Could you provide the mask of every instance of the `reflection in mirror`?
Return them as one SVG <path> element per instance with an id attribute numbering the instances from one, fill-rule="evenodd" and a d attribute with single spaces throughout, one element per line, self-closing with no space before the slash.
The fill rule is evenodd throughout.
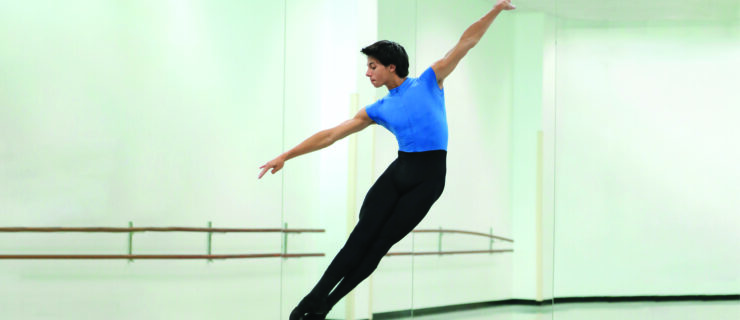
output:
<path id="1" fill-rule="evenodd" d="M 740 319 L 740 253 L 737 249 L 740 205 L 736 198 L 740 190 L 740 154 L 737 141 L 740 134 L 736 121 L 740 116 L 740 59 L 740 2 L 733 0 L 702 2 L 688 0 L 650 1 L 650 5 L 613 0 L 601 1 L 557 0 L 556 96 L 555 263 L 554 294 L 556 298 L 555 315 L 557 319 Z"/>

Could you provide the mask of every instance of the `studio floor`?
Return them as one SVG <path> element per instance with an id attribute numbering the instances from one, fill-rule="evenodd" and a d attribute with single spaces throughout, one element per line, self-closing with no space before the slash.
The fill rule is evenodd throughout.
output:
<path id="1" fill-rule="evenodd" d="M 412 319 L 421 320 L 494 320 L 502 319 L 509 320 L 543 320 L 547 319 L 568 320 L 651 320 L 740 320 L 740 301 L 721 301 L 695 302 L 634 302 L 612 303 L 568 303 L 554 306 L 504 306 L 424 316 L 416 316 Z"/>

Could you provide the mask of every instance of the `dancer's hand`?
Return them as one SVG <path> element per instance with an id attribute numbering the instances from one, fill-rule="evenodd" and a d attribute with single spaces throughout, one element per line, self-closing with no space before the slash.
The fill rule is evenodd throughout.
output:
<path id="1" fill-rule="evenodd" d="M 501 11 L 506 10 L 513 10 L 517 7 L 511 4 L 511 0 L 499 0 L 497 4 L 495 5 L 494 9 L 497 9 Z"/>
<path id="2" fill-rule="evenodd" d="M 283 168 L 285 160 L 284 159 L 282 155 L 268 162 L 264 165 L 259 168 L 264 170 L 259 174 L 258 179 L 261 179 L 264 174 L 269 170 L 272 169 L 271 173 L 274 174 Z"/>

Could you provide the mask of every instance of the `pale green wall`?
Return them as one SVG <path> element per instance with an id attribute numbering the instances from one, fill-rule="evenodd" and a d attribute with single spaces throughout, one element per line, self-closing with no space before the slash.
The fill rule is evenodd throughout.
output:
<path id="1" fill-rule="evenodd" d="M 562 23 L 558 29 L 557 64 L 557 107 L 555 296 L 591 296 L 736 294 L 740 285 L 737 227 L 740 223 L 738 195 L 740 191 L 739 150 L 737 140 L 740 135 L 736 122 L 740 115 L 740 95 L 737 90 L 740 82 L 740 34 L 736 23 L 695 24 L 625 25 Z"/>
<path id="2" fill-rule="evenodd" d="M 511 142 L 510 146 L 511 176 L 511 205 L 512 235 L 515 239 L 513 260 L 515 266 L 512 271 L 512 296 L 521 299 L 541 300 L 552 297 L 543 277 L 550 273 L 550 265 L 545 265 L 545 251 L 552 251 L 551 238 L 542 237 L 541 233 L 552 228 L 552 225 L 545 225 L 545 216 L 552 216 L 552 211 L 547 211 L 543 207 L 538 219 L 537 197 L 537 179 L 538 153 L 544 153 L 544 144 L 538 152 L 538 135 L 542 128 L 542 110 L 545 104 L 544 79 L 553 74 L 545 72 L 545 48 L 552 40 L 548 38 L 548 16 L 541 13 L 522 12 L 516 15 L 514 28 L 512 87 L 513 100 L 511 114 Z M 541 230 L 536 229 L 539 220 Z M 541 265 L 538 269 L 538 255 Z"/>
<path id="3" fill-rule="evenodd" d="M 136 226 L 184 226 L 205 227 L 210 220 L 217 227 L 281 227 L 281 179 L 256 180 L 257 167 L 281 151 L 283 103 L 283 40 L 283 11 L 283 2 L 244 2 L 216 3 L 208 1 L 172 2 L 131 1 L 121 2 L 77 1 L 1 2 L 0 97 L 1 195 L 2 226 L 127 226 L 129 220 Z M 181 318 L 238 318 L 250 313 L 278 319 L 280 303 L 280 259 L 207 261 L 200 260 L 178 261 L 3 261 L 0 265 L 3 286 L 0 308 L 7 318 L 99 319 L 166 318 L 176 312 Z M 0 253 L 77 253 L 126 254 L 127 234 L 69 234 L 1 234 Z M 145 233 L 134 236 L 134 253 L 169 253 L 202 254 L 206 252 L 205 234 L 171 233 Z M 214 254 L 279 252 L 280 235 L 214 235 Z"/>

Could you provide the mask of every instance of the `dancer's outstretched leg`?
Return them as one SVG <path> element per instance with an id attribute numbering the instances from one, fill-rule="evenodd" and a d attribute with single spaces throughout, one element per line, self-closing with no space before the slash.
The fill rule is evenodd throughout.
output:
<path id="1" fill-rule="evenodd" d="M 399 198 L 399 194 L 394 182 L 395 162 L 390 165 L 369 190 L 363 202 L 360 212 L 360 219 L 348 238 L 344 246 L 338 253 L 314 288 L 298 305 L 290 315 L 290 320 L 299 319 L 306 313 L 312 311 L 321 311 L 330 292 L 342 279 L 359 265 L 369 247 L 376 241 L 381 229 L 390 216 Z"/>
<path id="2" fill-rule="evenodd" d="M 330 294 L 327 300 L 327 310 L 331 309 L 337 302 L 371 274 L 377 267 L 380 261 L 387 253 L 394 244 L 398 242 L 411 232 L 426 215 L 432 205 L 440 196 L 444 188 L 444 177 L 440 179 L 433 179 L 419 185 L 401 197 L 395 207 L 392 215 L 384 225 L 379 236 L 357 267 L 350 274 L 345 276 L 339 284 Z"/>

